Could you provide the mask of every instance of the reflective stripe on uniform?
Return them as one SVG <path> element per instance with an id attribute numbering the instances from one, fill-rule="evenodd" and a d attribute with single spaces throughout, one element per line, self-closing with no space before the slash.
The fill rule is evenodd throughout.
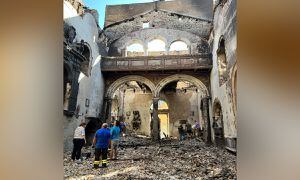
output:
<path id="1" fill-rule="evenodd" d="M 108 161 L 106 160 L 102 160 L 102 163 L 108 163 Z"/>
<path id="2" fill-rule="evenodd" d="M 94 161 L 94 165 L 99 165 L 100 163 L 100 161 Z"/>

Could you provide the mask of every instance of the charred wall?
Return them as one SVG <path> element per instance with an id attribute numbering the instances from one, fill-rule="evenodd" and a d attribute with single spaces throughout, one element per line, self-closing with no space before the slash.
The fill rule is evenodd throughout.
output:
<path id="1" fill-rule="evenodd" d="M 105 26 L 130 18 L 145 12 L 153 10 L 153 9 L 169 11 L 186 15 L 203 19 L 211 20 L 213 16 L 211 9 L 212 9 L 212 0 L 178 0 L 176 1 L 165 1 L 149 3 L 143 3 L 120 5 L 115 5 L 107 6 L 106 9 L 105 22 Z"/>
<path id="2" fill-rule="evenodd" d="M 214 119 L 215 110 L 213 105 L 217 103 L 215 102 L 220 102 L 221 107 L 224 130 L 224 134 L 226 139 L 227 146 L 234 149 L 236 148 L 237 127 L 236 124 L 236 103 L 235 99 L 236 85 L 236 72 L 237 68 L 236 63 L 237 63 L 236 54 L 237 43 L 236 38 L 237 33 L 236 28 L 236 0 L 227 0 L 225 1 L 217 1 L 214 7 L 214 20 L 213 24 L 214 26 L 210 36 L 210 42 L 212 47 L 213 67 L 211 74 L 211 84 L 212 106 L 212 110 L 211 115 Z M 211 133 L 214 135 L 214 132 Z M 213 122 L 213 118 L 211 121 Z"/>
<path id="3" fill-rule="evenodd" d="M 76 78 L 73 82 L 78 85 L 76 96 L 76 101 L 72 102 L 74 105 L 72 114 L 66 115 L 64 117 L 64 150 L 70 150 L 72 147 L 73 134 L 76 127 L 82 122 L 88 122 L 92 119 L 98 119 L 101 111 L 104 91 L 104 82 L 100 67 L 101 55 L 106 55 L 106 48 L 104 44 L 98 41 L 99 32 L 100 30 L 98 24 L 97 14 L 95 10 L 91 10 L 83 8 L 83 4 L 77 1 L 72 1 L 64 0 L 63 4 L 64 8 L 64 23 L 75 30 L 69 34 L 74 37 L 70 39 L 66 46 L 66 52 L 70 49 L 74 49 L 78 46 L 77 50 L 86 58 L 88 63 L 86 63 L 84 68 L 80 69 Z M 68 54 L 64 52 L 65 59 L 69 58 Z"/>

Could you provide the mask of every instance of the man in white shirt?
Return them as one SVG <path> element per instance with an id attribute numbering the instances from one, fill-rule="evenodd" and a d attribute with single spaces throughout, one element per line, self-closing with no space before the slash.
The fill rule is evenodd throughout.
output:
<path id="1" fill-rule="evenodd" d="M 86 142 L 85 136 L 85 132 L 86 122 L 85 124 L 84 122 L 80 124 L 79 127 L 77 127 L 74 133 L 73 145 L 74 143 L 72 155 L 71 157 L 73 161 L 74 160 L 76 159 L 76 160 L 80 161 L 81 154 L 81 150 L 83 146 Z"/>

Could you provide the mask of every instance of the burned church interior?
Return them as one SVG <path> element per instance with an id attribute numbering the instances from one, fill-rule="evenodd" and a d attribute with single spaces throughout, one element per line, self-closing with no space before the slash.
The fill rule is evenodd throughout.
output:
<path id="1" fill-rule="evenodd" d="M 126 134 L 123 146 L 135 151 L 138 146 L 145 153 L 136 152 L 136 155 L 146 156 L 151 159 L 158 155 L 166 163 L 168 162 L 168 157 L 174 153 L 180 157 L 184 156 L 184 152 L 190 150 L 193 154 L 181 165 L 194 171 L 185 176 L 177 170 L 166 170 L 169 174 L 162 176 L 166 178 L 172 176 L 176 179 L 196 179 L 197 173 L 205 179 L 213 178 L 218 179 L 236 179 L 235 159 L 237 150 L 237 65 L 236 50 L 237 46 L 236 37 L 236 0 L 191 0 L 155 1 L 151 2 L 113 5 L 107 5 L 105 11 L 104 25 L 102 29 L 99 24 L 99 15 L 97 11 L 88 7 L 80 0 L 64 0 L 64 66 L 63 80 L 64 142 L 64 152 L 71 151 L 74 130 L 84 121 L 87 125 L 85 129 L 86 137 L 86 149 L 90 148 L 95 133 L 103 123 L 110 123 L 114 121 L 121 121 L 126 123 Z M 186 126 L 199 124 L 197 131 L 188 141 L 174 145 L 180 138 L 178 131 L 178 126 Z M 203 165 L 211 160 L 198 160 L 205 157 L 205 152 L 215 152 L 214 156 L 221 156 L 213 159 L 219 167 L 212 170 Z M 132 170 L 139 167 L 134 165 L 131 170 L 128 164 L 120 174 L 124 175 Z M 156 179 L 155 175 L 145 173 L 145 177 Z M 142 163 L 135 155 L 132 161 Z M 69 169 L 67 177 L 75 176 Z M 190 160 L 194 162 L 195 168 L 188 164 Z M 133 174 L 133 178 L 144 178 Z M 187 149 L 174 152 L 182 147 Z M 83 175 L 92 175 L 92 171 Z M 167 153 L 166 157 L 160 153 Z M 163 150 L 156 149 L 162 146 Z M 153 153 L 157 150 L 159 155 Z"/>

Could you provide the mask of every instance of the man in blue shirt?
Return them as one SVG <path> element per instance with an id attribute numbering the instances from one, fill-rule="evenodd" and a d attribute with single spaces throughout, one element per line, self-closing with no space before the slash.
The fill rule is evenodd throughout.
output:
<path id="1" fill-rule="evenodd" d="M 103 123 L 102 128 L 96 131 L 96 132 L 95 136 L 93 140 L 93 144 L 95 145 L 95 153 L 94 168 L 98 168 L 100 164 L 100 157 L 101 155 L 102 163 L 102 167 L 107 167 L 107 157 L 108 149 L 110 138 L 110 130 L 108 129 L 108 125 L 107 123 Z"/>
<path id="2" fill-rule="evenodd" d="M 117 159 L 117 151 L 119 144 L 119 140 L 121 129 L 120 131 L 119 125 L 119 121 L 114 121 L 114 126 L 111 128 L 110 132 L 111 138 L 111 148 L 110 159 Z"/>

